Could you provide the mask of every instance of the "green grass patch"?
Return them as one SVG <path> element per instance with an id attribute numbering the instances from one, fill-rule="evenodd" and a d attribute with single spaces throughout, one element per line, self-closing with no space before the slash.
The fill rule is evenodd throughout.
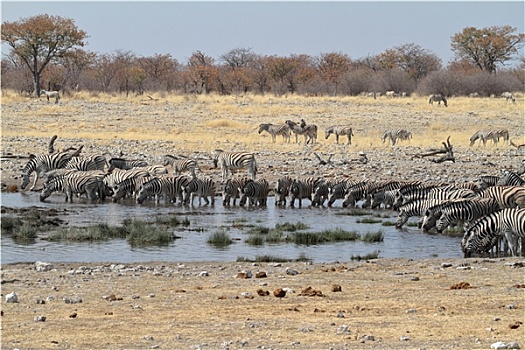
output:
<path id="1" fill-rule="evenodd" d="M 103 241 L 115 238 L 126 238 L 126 232 L 123 228 L 114 226 L 112 227 L 106 224 L 96 224 L 96 225 L 85 227 L 75 227 L 61 228 L 50 234 L 47 240 L 52 241 L 66 240 L 73 241 Z"/>
<path id="2" fill-rule="evenodd" d="M 177 218 L 178 217 L 172 216 L 160 216 L 156 218 L 155 223 L 160 225 L 164 225 L 169 227 L 184 226 L 189 226 L 190 222 L 188 218 L 183 219 L 182 221 Z"/>
<path id="3" fill-rule="evenodd" d="M 356 223 L 373 224 L 380 223 L 383 221 L 378 219 L 372 218 L 364 218 L 356 220 Z"/>
<path id="4" fill-rule="evenodd" d="M 418 222 L 407 222 L 405 225 L 408 227 L 418 227 Z"/>
<path id="5" fill-rule="evenodd" d="M 368 210 L 357 209 L 353 209 L 351 210 L 345 211 L 336 213 L 336 215 L 350 216 L 361 216 L 372 215 L 372 212 L 366 211 Z"/>
<path id="6" fill-rule="evenodd" d="M 396 222 L 390 221 L 383 221 L 382 224 L 382 226 L 395 226 L 396 224 Z"/>
<path id="7" fill-rule="evenodd" d="M 21 226 L 23 225 L 23 223 L 21 219 L 16 217 L 9 217 L 3 216 L 1 220 L 0 221 L 1 225 L 1 230 L 2 234 L 7 234 L 7 235 L 11 234 L 17 229 Z"/>
<path id="8" fill-rule="evenodd" d="M 251 234 L 245 241 L 245 243 L 254 246 L 259 246 L 264 245 L 265 241 L 265 237 L 259 234 Z"/>
<path id="9" fill-rule="evenodd" d="M 217 247 L 222 247 L 227 246 L 233 243 L 233 241 L 229 235 L 229 234 L 224 231 L 220 230 L 222 231 L 217 231 L 213 233 L 208 237 L 207 242 L 209 244 L 213 245 Z"/>
<path id="10" fill-rule="evenodd" d="M 258 226 L 260 225 L 253 227 L 249 230 L 246 232 L 251 235 L 258 234 L 263 234 L 265 235 L 269 233 L 270 232 L 270 228 L 263 226 Z"/>
<path id="11" fill-rule="evenodd" d="M 124 229 L 126 233 L 126 240 L 133 246 L 167 245 L 176 237 L 164 227 L 160 227 L 142 220 L 133 220 L 124 224 Z"/>
<path id="12" fill-rule="evenodd" d="M 364 234 L 361 238 L 362 241 L 365 242 L 369 243 L 382 242 L 384 241 L 384 231 L 383 233 L 380 229 L 379 231 L 373 232 L 368 232 Z"/>
<path id="13" fill-rule="evenodd" d="M 275 229 L 276 230 L 280 231 L 293 232 L 300 230 L 304 230 L 309 228 L 309 226 L 301 222 L 293 223 L 285 222 L 287 223 L 280 224 L 276 224 Z"/>
<path id="14" fill-rule="evenodd" d="M 360 255 L 355 256 L 353 255 L 349 258 L 352 260 L 356 260 L 358 261 L 363 260 L 367 260 L 378 259 L 379 255 L 379 251 L 374 251 L 372 252 L 362 256 Z"/>
<path id="15" fill-rule="evenodd" d="M 291 241 L 296 244 L 303 244 L 310 245 L 331 242 L 349 241 L 353 241 L 357 240 L 361 237 L 357 232 L 353 231 L 347 231 L 337 228 L 333 230 L 326 230 L 319 232 L 294 232 L 291 238 Z"/>
<path id="16" fill-rule="evenodd" d="M 251 259 L 244 257 L 241 256 L 236 259 L 237 262 L 265 263 L 269 263 L 274 262 L 274 263 L 295 262 L 305 262 L 313 260 L 309 258 L 305 253 L 301 253 L 298 257 L 297 259 L 291 259 L 278 256 L 270 255 L 258 255 L 254 258 L 256 259 Z"/>

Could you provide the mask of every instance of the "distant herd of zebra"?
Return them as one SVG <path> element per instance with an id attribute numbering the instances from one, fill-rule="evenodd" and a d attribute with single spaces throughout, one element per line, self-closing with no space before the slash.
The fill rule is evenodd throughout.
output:
<path id="1" fill-rule="evenodd" d="M 287 176 L 280 177 L 273 186 L 264 178 L 257 178 L 257 162 L 254 154 L 247 152 L 227 152 L 218 149 L 211 152 L 211 159 L 215 167 L 221 166 L 222 181 L 218 183 L 210 178 L 199 177 L 202 172 L 196 160 L 179 156 L 166 155 L 162 164 L 150 165 L 144 161 L 110 157 L 106 154 L 81 155 L 82 147 L 56 152 L 50 146 L 50 153 L 31 157 L 22 171 L 21 189 L 25 189 L 30 182 L 31 173 L 36 173 L 31 190 L 35 188 L 38 178 L 43 178 L 43 187 L 39 200 L 43 201 L 55 192 L 65 193 L 67 201 L 72 202 L 74 197 L 84 195 L 90 200 L 103 201 L 110 196 L 115 203 L 125 197 L 132 198 L 139 204 L 149 200 L 159 201 L 162 197 L 165 203 L 177 203 L 193 205 L 195 196 L 199 197 L 199 203 L 214 204 L 219 184 L 222 189 L 223 205 L 238 205 L 266 206 L 268 197 L 273 191 L 276 207 L 302 207 L 306 199 L 312 207 L 327 205 L 331 208 L 337 200 L 342 200 L 342 207 L 356 207 L 359 202 L 363 208 L 377 209 L 381 207 L 398 211 L 396 227 L 401 229 L 410 217 L 420 217 L 419 227 L 426 231 L 433 230 L 440 232 L 453 223 L 464 222 L 465 231 L 461 246 L 465 256 L 486 252 L 499 245 L 498 238 L 505 237 L 513 256 L 525 250 L 525 181 L 522 177 L 525 172 L 525 159 L 517 172 L 505 170 L 500 176 L 481 176 L 478 181 L 455 184 L 414 181 L 354 181 L 347 178 L 335 179 L 326 179 L 319 177 L 298 178 Z M 249 176 L 232 176 L 238 169 L 246 169 Z M 523 242 L 519 249 L 518 239 Z M 173 168 L 170 176 L 168 167 Z"/>

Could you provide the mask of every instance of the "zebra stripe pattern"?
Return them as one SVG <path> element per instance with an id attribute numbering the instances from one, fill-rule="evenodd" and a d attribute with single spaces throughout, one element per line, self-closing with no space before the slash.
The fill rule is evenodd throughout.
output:
<path id="1" fill-rule="evenodd" d="M 286 198 L 287 198 L 289 194 L 289 190 L 293 180 L 292 178 L 288 176 L 284 176 L 284 177 L 279 178 L 277 182 L 277 188 L 275 189 L 276 201 L 276 205 L 279 206 L 286 206 Z"/>
<path id="2" fill-rule="evenodd" d="M 236 200 L 241 197 L 242 190 L 248 181 L 252 181 L 245 177 L 242 178 L 228 179 L 225 184 L 223 192 L 223 205 L 230 205 L 232 198 L 233 200 L 233 205 L 236 205 Z"/>
<path id="3" fill-rule="evenodd" d="M 256 181 L 248 180 L 242 190 L 243 195 L 242 196 L 239 205 L 244 206 L 249 199 L 249 205 L 267 206 L 267 199 L 269 191 L 269 184 L 267 180 L 263 179 L 260 179 Z"/>
<path id="4" fill-rule="evenodd" d="M 525 187 L 517 186 L 492 186 L 481 192 L 479 196 L 486 198 L 494 198 L 499 204 L 501 209 L 508 208 L 517 208 L 515 207 L 525 208 Z"/>
<path id="5" fill-rule="evenodd" d="M 299 207 L 302 207 L 302 199 L 309 199 L 312 204 L 312 197 L 314 189 L 322 180 L 319 178 L 309 177 L 311 178 L 299 179 L 294 180 L 290 186 L 290 196 L 291 194 L 290 203 L 290 207 L 294 207 L 296 198 L 298 201 Z"/>
<path id="6" fill-rule="evenodd" d="M 382 141 L 384 144 L 387 139 L 392 145 L 395 145 L 398 140 L 404 140 L 402 141 L 408 140 L 412 138 L 412 134 L 411 132 L 404 129 L 397 129 L 395 130 L 387 130 L 383 133 L 382 137 Z"/>
<path id="7" fill-rule="evenodd" d="M 72 157 L 78 155 L 81 149 L 79 149 L 73 153 L 69 152 L 63 152 L 51 154 L 42 154 L 32 157 L 25 166 L 22 171 L 21 189 L 25 189 L 30 181 L 30 175 L 35 171 L 35 176 L 33 184 L 30 190 L 33 190 L 39 178 L 43 176 L 48 171 L 56 169 L 65 168 L 65 167 Z"/>
<path id="8" fill-rule="evenodd" d="M 331 134 L 334 134 L 336 139 L 336 143 L 339 144 L 339 136 L 347 136 L 347 144 L 350 145 L 352 136 L 354 136 L 353 133 L 352 128 L 348 126 L 332 126 L 325 129 L 325 139 L 328 139 Z"/>
<path id="9" fill-rule="evenodd" d="M 43 89 L 40 91 L 40 95 L 44 94 L 47 99 L 48 104 L 50 100 L 52 98 L 56 99 L 55 100 L 55 104 L 58 104 L 60 98 L 59 93 L 58 91 L 48 91 Z"/>
<path id="10" fill-rule="evenodd" d="M 498 180 L 496 184 L 498 186 L 525 186 L 525 180 L 519 175 L 515 172 L 510 171 L 506 170 L 507 171 L 504 171 L 502 175 Z"/>
<path id="11" fill-rule="evenodd" d="M 187 158 L 180 159 L 174 156 L 170 155 L 165 155 L 164 161 L 163 165 L 166 166 L 171 165 L 176 175 L 180 175 L 184 172 L 189 172 L 194 179 L 196 176 L 196 170 L 202 171 L 198 165 L 197 161 L 193 159 Z"/>
<path id="12" fill-rule="evenodd" d="M 140 186 L 152 178 L 148 176 L 131 176 L 114 185 L 112 189 L 113 192 L 112 199 L 113 202 L 118 202 L 122 198 L 126 196 L 132 197 L 139 192 Z"/>
<path id="13" fill-rule="evenodd" d="M 483 142 L 484 147 L 488 140 L 492 140 L 494 145 L 498 143 L 500 138 L 503 138 L 505 144 L 509 142 L 509 133 L 507 129 L 499 129 L 497 130 L 491 130 L 485 131 L 483 130 L 479 130 L 473 134 L 470 138 L 470 146 L 473 146 L 475 142 L 479 139 L 479 143 Z"/>
<path id="14" fill-rule="evenodd" d="M 517 209 L 507 208 L 483 217 L 479 219 L 470 227 L 466 231 L 461 243 L 461 247 L 465 257 L 470 257 L 475 253 L 480 253 L 489 251 L 492 247 L 496 243 L 498 236 L 504 235 L 508 242 L 513 256 L 517 256 L 517 239 L 521 237 L 522 245 L 525 238 L 525 209 Z"/>
<path id="15" fill-rule="evenodd" d="M 257 167 L 254 153 L 244 152 L 225 152 L 222 150 L 218 149 L 212 152 L 212 157 L 215 169 L 220 164 L 222 172 L 222 181 L 224 182 L 228 175 L 228 169 L 231 171 L 243 168 L 247 169 L 249 175 L 250 175 L 253 181 L 256 177 Z"/>
<path id="16" fill-rule="evenodd" d="M 104 171 L 106 164 L 106 158 L 102 155 L 88 155 L 90 156 L 75 157 L 70 160 L 67 164 L 65 168 L 68 169 L 74 169 L 82 171 L 97 170 Z"/>
<path id="17" fill-rule="evenodd" d="M 287 124 L 281 125 L 276 125 L 269 123 L 263 123 L 259 125 L 258 133 L 260 134 L 264 131 L 268 132 L 271 136 L 272 138 L 272 142 L 275 143 L 276 141 L 276 136 L 278 135 L 282 136 L 284 142 L 288 141 L 286 142 L 290 143 L 290 128 Z"/>
<path id="18" fill-rule="evenodd" d="M 399 229 L 407 222 L 410 217 L 415 216 L 420 216 L 422 217 L 429 208 L 437 205 L 443 202 L 443 200 L 437 199 L 425 199 L 421 200 L 417 200 L 403 205 L 399 208 L 399 212 L 396 224 L 396 228 Z M 421 227 L 422 223 L 422 218 L 418 226 Z"/>
<path id="19" fill-rule="evenodd" d="M 171 177 L 165 176 L 163 177 L 154 177 L 141 185 L 137 195 L 136 201 L 139 205 L 147 198 L 153 196 L 155 197 L 155 201 L 157 204 L 162 196 L 166 205 L 170 200 L 176 202 L 177 197 L 183 202 L 183 188 L 188 184 L 188 179 L 183 176 Z"/>
<path id="20" fill-rule="evenodd" d="M 190 181 L 184 186 L 182 186 L 183 199 L 183 203 L 193 205 L 194 197 L 196 194 L 199 198 L 199 205 L 201 205 L 201 200 L 204 199 L 206 206 L 211 202 L 212 206 L 215 202 L 215 195 L 216 189 L 214 181 L 211 179 L 201 179 L 195 178 Z M 210 198 L 208 201 L 208 195 Z"/>
<path id="21" fill-rule="evenodd" d="M 57 176 L 44 184 L 44 188 L 40 195 L 40 201 L 43 201 L 47 198 L 54 192 L 64 192 L 66 196 L 66 202 L 73 202 L 73 194 L 77 194 L 79 195 L 86 194 L 89 200 L 94 200 L 98 198 L 100 193 L 100 184 L 102 183 L 103 173 L 98 171 L 97 173 L 89 172 L 75 171 L 77 172 L 70 173 L 63 175 Z"/>
<path id="22" fill-rule="evenodd" d="M 305 144 L 309 144 L 311 142 L 316 144 L 318 127 L 314 124 L 305 125 L 304 127 L 290 120 L 286 120 L 286 124 L 290 127 L 291 131 L 295 134 L 296 142 L 297 144 L 298 142 L 298 135 L 302 135 L 304 136 Z"/>
<path id="23" fill-rule="evenodd" d="M 129 170 L 136 167 L 144 167 L 148 166 L 147 162 L 142 160 L 128 160 L 121 158 L 111 158 L 108 162 L 108 167 L 109 167 L 108 171 L 110 172 L 117 168 L 120 169 L 125 170 Z"/>

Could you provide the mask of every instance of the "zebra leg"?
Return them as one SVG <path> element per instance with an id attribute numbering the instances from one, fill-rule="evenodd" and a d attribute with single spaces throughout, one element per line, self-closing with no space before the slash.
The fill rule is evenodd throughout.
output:
<path id="1" fill-rule="evenodd" d="M 509 246 L 510 251 L 513 257 L 516 256 L 517 256 L 517 251 L 518 239 L 517 235 L 514 235 L 511 229 L 506 229 L 508 230 L 505 230 L 504 234 Z"/>

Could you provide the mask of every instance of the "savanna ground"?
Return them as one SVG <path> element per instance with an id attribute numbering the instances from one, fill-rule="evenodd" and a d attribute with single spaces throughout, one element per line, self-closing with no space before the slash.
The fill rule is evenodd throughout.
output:
<path id="1" fill-rule="evenodd" d="M 54 263 L 54 270 L 38 272 L 33 264 L 2 264 L 2 349 L 139 349 L 150 348 L 173 349 L 420 349 L 488 349 L 496 341 L 517 342 L 524 347 L 524 258 L 486 259 L 384 259 L 323 264 L 285 263 L 224 263 L 204 262 L 184 264 L 155 262 L 124 266 L 117 263 L 83 264 L 80 256 L 78 264 Z M 197 158 L 205 175 L 220 179 L 220 171 L 211 167 L 210 152 L 214 149 L 254 151 L 257 156 L 260 177 L 273 181 L 283 174 L 302 176 L 344 176 L 357 179 L 415 179 L 429 181 L 461 182 L 474 180 L 481 174 L 496 175 L 501 168 L 517 169 L 525 151 L 505 144 L 469 147 L 469 137 L 478 129 L 507 128 L 515 145 L 524 144 L 524 101 L 521 95 L 514 104 L 500 99 L 450 98 L 448 107 L 428 105 L 425 97 L 397 99 L 249 96 L 240 97 L 155 95 L 129 98 L 101 95 L 64 96 L 58 105 L 5 92 L 2 96 L 2 186 L 16 192 L 25 158 L 11 158 L 46 152 L 49 139 L 57 134 L 56 149 L 84 145 L 84 153 L 101 153 L 158 163 L 165 154 L 185 155 Z M 256 134 L 259 123 L 268 122 L 278 124 L 290 119 L 298 122 L 301 118 L 320 127 L 317 145 L 286 144 L 279 138 L 273 144 L 268 134 Z M 412 156 L 440 146 L 449 135 L 457 161 L 438 164 Z M 350 125 L 355 130 L 352 145 L 336 145 L 333 135 L 325 141 L 323 129 L 333 124 Z M 392 147 L 380 141 L 383 130 L 405 128 L 414 134 L 412 140 Z M 241 270 L 266 273 L 266 278 L 235 278 Z M 5 303 L 5 295 L 13 291 L 19 295 L 20 303 Z M 275 298 L 273 290 L 290 287 L 284 298 Z M 322 293 L 315 296 L 300 295 L 307 286 Z M 314 153 L 327 161 L 331 154 L 333 164 L 320 165 Z M 368 156 L 366 165 L 359 162 L 359 151 Z M 286 274 L 286 267 L 296 270 L 299 275 Z M 46 316 L 45 322 L 33 321 L 36 316 Z M 341 292 L 332 291 L 335 284 L 341 286 Z M 256 292 L 260 289 L 271 295 L 261 296 Z"/>

